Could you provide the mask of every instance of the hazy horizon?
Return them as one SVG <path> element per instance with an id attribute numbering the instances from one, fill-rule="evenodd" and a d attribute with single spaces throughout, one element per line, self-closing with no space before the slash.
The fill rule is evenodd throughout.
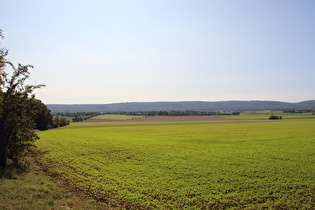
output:
<path id="1" fill-rule="evenodd" d="M 127 102 L 129 101 L 123 102 L 105 103 L 88 103 L 80 104 L 82 103 L 64 104 L 59 104 L 49 103 L 49 105 L 106 105 L 110 104 L 131 103 L 166 103 L 171 102 L 169 103 L 180 102 L 227 102 L 236 101 L 241 102 L 258 101 L 265 101 L 276 102 L 293 103 L 298 103 L 303 102 L 305 101 L 292 102 L 284 101 L 280 101 L 274 100 L 276 101 L 266 100 L 225 100 L 221 101 L 133 101 Z M 314 101 L 315 99 L 311 99 L 309 100 L 304 100 L 307 101 Z"/>
<path id="2" fill-rule="evenodd" d="M 36 91 L 36 97 L 47 104 L 104 104 L 130 102 L 191 101 L 222 101 L 239 100 L 243 101 L 262 100 L 288 102 L 299 102 L 315 99 L 315 23 L 315 0 L 297 1 L 292 0 L 264 1 L 252 1 L 248 0 L 232 1 L 199 0 L 195 1 L 182 0 L 140 1 L 102 1 L 98 0 L 80 1 L 45 1 L 33 0 L 27 1 L 2 1 L 1 22 L 0 26 L 6 38 L 0 43 L 9 50 L 8 59 L 14 63 L 30 64 L 36 67 L 31 72 L 30 83 L 45 84 L 46 87 Z"/>

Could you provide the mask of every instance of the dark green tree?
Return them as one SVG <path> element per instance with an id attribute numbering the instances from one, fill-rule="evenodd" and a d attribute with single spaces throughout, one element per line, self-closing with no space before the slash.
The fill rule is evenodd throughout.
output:
<path id="1" fill-rule="evenodd" d="M 58 128 L 60 123 L 60 121 L 59 116 L 57 116 L 53 118 L 53 128 Z"/>
<path id="2" fill-rule="evenodd" d="M 68 120 L 65 118 L 60 118 L 59 125 L 59 127 L 62 127 L 70 124 L 69 120 Z"/>
<path id="3" fill-rule="evenodd" d="M 24 156 L 33 143 L 38 137 L 34 131 L 35 123 L 33 118 L 34 112 L 30 105 L 30 99 L 34 99 L 33 91 L 38 88 L 42 87 L 44 85 L 26 85 L 25 81 L 29 78 L 30 74 L 29 69 L 34 67 L 30 65 L 23 65 L 19 64 L 16 66 L 6 59 L 8 52 L 5 48 L 0 48 L 0 119 L 6 121 L 6 144 L 7 158 L 11 160 L 14 165 L 17 165 Z M 11 76 L 5 71 L 7 66 L 13 69 Z M 0 37 L 3 38 L 2 31 L 0 31 Z"/>
<path id="4" fill-rule="evenodd" d="M 41 101 L 37 99 L 30 99 L 29 106 L 30 106 L 29 109 L 32 110 L 33 116 L 32 116 L 35 122 L 35 127 L 33 128 L 40 130 L 46 130 L 51 128 L 53 124 L 53 117 L 50 111 L 45 104 Z"/>

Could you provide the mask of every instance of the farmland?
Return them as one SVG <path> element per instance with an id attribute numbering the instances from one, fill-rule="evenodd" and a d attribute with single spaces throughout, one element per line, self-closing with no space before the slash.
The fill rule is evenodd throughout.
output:
<path id="1" fill-rule="evenodd" d="M 314 208 L 315 198 L 315 119 L 311 116 L 272 121 L 268 120 L 266 116 L 248 116 L 212 118 L 205 118 L 197 120 L 190 118 L 184 121 L 156 120 L 156 117 L 108 122 L 94 122 L 74 123 L 69 126 L 39 133 L 41 140 L 37 141 L 38 148 L 46 153 L 41 160 L 50 174 L 73 188 L 78 190 L 109 207 L 132 208 L 156 208 L 160 209 L 171 208 L 252 208 Z"/>

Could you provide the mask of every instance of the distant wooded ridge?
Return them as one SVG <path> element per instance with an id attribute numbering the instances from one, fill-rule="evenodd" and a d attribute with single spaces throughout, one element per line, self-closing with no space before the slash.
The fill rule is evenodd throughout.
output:
<path id="1" fill-rule="evenodd" d="M 131 102 L 123 103 L 101 104 L 75 104 L 71 105 L 59 104 L 48 104 L 47 106 L 53 114 L 57 113 L 61 113 L 88 112 L 131 112 L 160 111 L 168 111 L 183 110 L 206 111 L 256 111 L 271 110 L 275 111 L 296 110 L 307 110 L 311 111 L 315 110 L 315 100 L 309 100 L 296 103 L 283 102 L 273 101 L 224 101 L 216 102 L 194 101 L 170 102 Z"/>

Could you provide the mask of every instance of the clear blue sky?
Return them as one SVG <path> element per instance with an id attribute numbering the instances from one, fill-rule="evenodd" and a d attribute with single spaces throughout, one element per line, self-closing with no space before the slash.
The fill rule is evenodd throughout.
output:
<path id="1" fill-rule="evenodd" d="M 1 0 L 0 26 L 6 38 L 0 42 L 10 50 L 9 58 L 13 63 L 34 64 L 30 81 L 47 86 L 36 92 L 36 97 L 49 104 L 103 104 L 117 102 L 178 101 L 271 100 L 293 102 L 315 99 L 315 0 L 154 0 L 122 0 L 118 1 L 92 0 L 56 0 L 52 1 L 34 0 Z"/>

